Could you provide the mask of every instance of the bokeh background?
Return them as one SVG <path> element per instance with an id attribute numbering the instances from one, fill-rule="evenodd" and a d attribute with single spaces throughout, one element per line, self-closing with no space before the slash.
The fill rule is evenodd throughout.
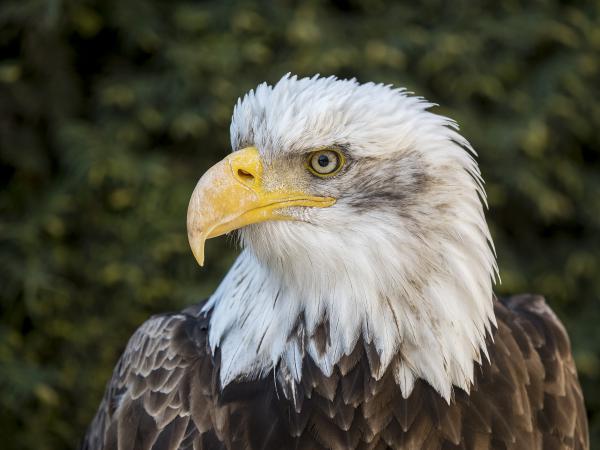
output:
<path id="1" fill-rule="evenodd" d="M 208 243 L 206 269 L 198 268 L 187 246 L 185 215 L 189 195 L 202 172 L 229 152 L 228 126 L 236 98 L 262 81 L 276 82 L 284 73 L 339 75 L 403 86 L 441 105 L 435 110 L 459 120 L 464 134 L 478 151 L 490 201 L 489 220 L 497 247 L 502 280 L 498 293 L 543 292 L 568 327 L 587 402 L 594 445 L 600 448 L 600 10 L 599 1 L 436 1 L 390 3 L 379 0 L 286 1 L 36 0 L 3 0 L 0 4 L 0 436 L 2 449 L 57 449 L 74 448 L 95 411 L 116 360 L 134 329 L 153 313 L 177 309 L 209 295 L 234 259 L 237 250 L 223 238 Z"/>

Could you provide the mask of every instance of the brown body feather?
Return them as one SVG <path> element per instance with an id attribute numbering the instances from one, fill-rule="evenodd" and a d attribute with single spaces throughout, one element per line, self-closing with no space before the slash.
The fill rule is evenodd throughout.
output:
<path id="1" fill-rule="evenodd" d="M 456 388 L 450 405 L 424 381 L 417 381 L 411 395 L 404 400 L 390 368 L 377 382 L 372 378 L 370 365 L 375 363 L 369 347 L 359 343 L 352 354 L 342 359 L 331 377 L 324 376 L 308 357 L 304 360 L 302 381 L 299 385 L 282 382 L 281 374 L 271 372 L 258 381 L 232 383 L 222 390 L 219 385 L 219 355 L 212 356 L 207 341 L 208 318 L 199 314 L 199 306 L 178 314 L 154 316 L 134 334 L 116 368 L 98 412 L 87 433 L 82 449 L 158 450 L 189 449 L 399 449 L 415 450 L 470 449 L 540 450 L 571 449 L 589 449 L 586 413 L 567 334 L 542 297 L 523 295 L 495 301 L 495 311 L 498 325 L 488 342 L 489 360 L 475 367 L 475 382 L 469 394 Z"/>

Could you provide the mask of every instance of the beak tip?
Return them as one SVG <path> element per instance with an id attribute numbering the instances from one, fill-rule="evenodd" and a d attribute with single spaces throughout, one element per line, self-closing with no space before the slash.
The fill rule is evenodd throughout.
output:
<path id="1" fill-rule="evenodd" d="M 201 254 L 198 254 L 197 252 L 194 252 L 194 256 L 199 266 L 202 267 L 204 266 L 204 256 L 202 251 Z"/>
<path id="2" fill-rule="evenodd" d="M 188 237 L 190 245 L 193 255 L 200 267 L 203 267 L 205 259 L 204 256 L 204 247 L 206 238 L 204 234 L 194 235 L 189 233 Z"/>

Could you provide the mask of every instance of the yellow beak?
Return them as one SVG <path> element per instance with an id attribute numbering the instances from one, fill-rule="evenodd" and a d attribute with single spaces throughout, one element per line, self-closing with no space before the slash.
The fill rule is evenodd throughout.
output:
<path id="1" fill-rule="evenodd" d="M 250 224 L 271 220 L 295 220 L 295 218 L 285 214 L 282 209 L 295 206 L 312 207 L 327 207 L 336 203 L 334 198 L 310 196 L 305 193 L 286 188 L 282 188 L 268 192 L 263 189 L 262 182 L 264 168 L 258 151 L 254 146 L 233 153 L 209 169 L 198 182 L 190 199 L 187 215 L 187 226 L 189 243 L 197 261 L 201 267 L 204 261 L 204 246 L 206 239 L 221 235 Z"/>

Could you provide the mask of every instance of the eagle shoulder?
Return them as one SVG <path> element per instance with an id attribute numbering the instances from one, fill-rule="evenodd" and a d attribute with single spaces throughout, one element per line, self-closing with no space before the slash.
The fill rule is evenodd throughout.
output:
<path id="1" fill-rule="evenodd" d="M 541 448 L 574 449 L 589 449 L 589 439 L 587 417 L 583 397 L 571 351 L 571 346 L 566 329 L 541 295 L 523 294 L 502 299 L 496 302 L 495 310 L 498 326 L 493 347 L 492 364 L 498 372 L 503 372 L 503 377 L 514 378 L 517 387 L 521 386 L 522 395 L 515 391 L 513 396 L 514 404 L 513 412 L 517 412 L 522 400 L 528 399 L 523 417 L 519 421 L 520 425 L 529 424 L 529 420 L 525 416 L 530 416 L 533 433 L 528 433 Z"/>
<path id="2" fill-rule="evenodd" d="M 97 413 L 88 430 L 81 446 L 82 450 L 116 449 L 125 450 L 192 448 L 193 441 L 199 438 L 220 440 L 213 434 L 219 430 L 213 426 L 213 420 L 218 419 L 212 412 L 218 411 L 212 403 L 215 379 L 214 364 L 207 343 L 208 318 L 199 314 L 199 308 L 195 307 L 178 313 L 155 315 L 141 325 L 131 337 L 114 370 Z"/>

